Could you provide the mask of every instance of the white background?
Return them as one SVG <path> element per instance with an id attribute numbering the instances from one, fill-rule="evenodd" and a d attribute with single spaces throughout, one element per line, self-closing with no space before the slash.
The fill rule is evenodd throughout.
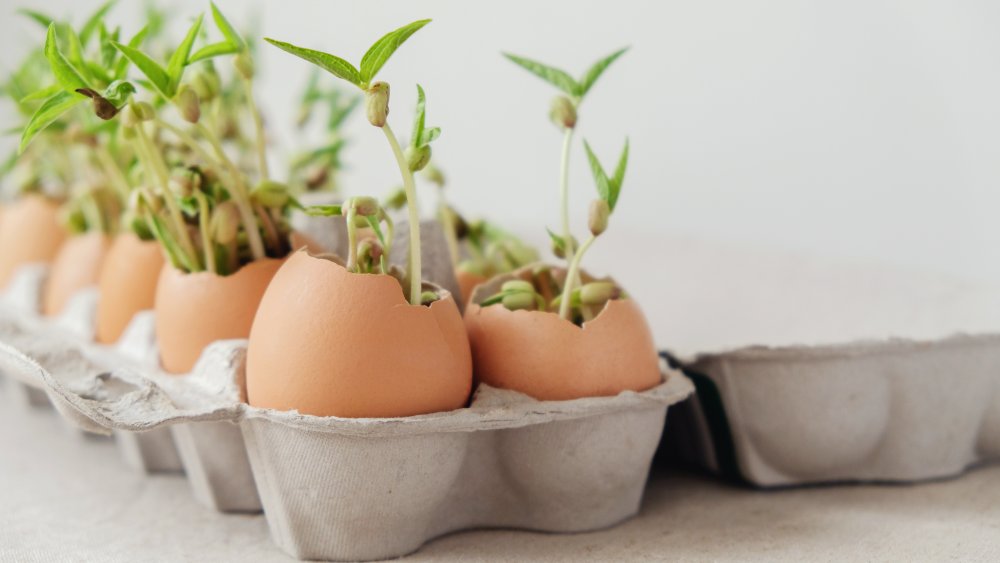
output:
<path id="1" fill-rule="evenodd" d="M 417 80 L 428 93 L 429 122 L 445 131 L 434 148 L 451 181 L 451 199 L 468 215 L 485 214 L 542 240 L 544 225 L 558 225 L 556 189 L 560 135 L 545 117 L 554 89 L 507 62 L 498 53 L 507 50 L 563 66 L 576 76 L 600 56 L 626 44 L 633 49 L 608 71 L 581 109 L 580 130 L 606 162 L 615 159 L 626 134 L 632 138 L 632 159 L 621 202 L 606 239 L 596 245 L 589 264 L 599 273 L 616 270 L 617 246 L 634 245 L 654 265 L 669 261 L 655 241 L 674 234 L 900 264 L 972 279 L 1000 282 L 1000 138 L 1000 4 L 988 1 L 616 1 L 391 2 L 251 1 L 219 0 L 224 11 L 241 26 L 256 22 L 264 35 L 341 54 L 354 61 L 383 32 L 423 16 L 435 19 L 394 57 L 379 76 L 393 84 L 392 124 L 405 138 Z M 290 125 L 308 65 L 265 44 L 262 50 L 259 96 L 277 131 L 272 160 L 278 164 L 295 144 Z M 382 194 L 399 180 L 383 137 L 359 118 L 348 127 L 354 143 L 346 155 L 351 168 L 345 177 L 349 192 Z M 3 0 L 0 21 L 0 65 L 11 69 L 29 42 L 41 42 L 42 30 L 12 13 L 21 3 Z M 581 235 L 593 186 L 580 146 L 573 154 L 573 213 Z M 50 0 L 30 3 L 34 8 L 80 20 L 99 3 L 91 0 Z M 126 37 L 139 28 L 139 2 L 121 2 L 110 19 L 123 23 Z M 202 1 L 172 0 L 178 27 L 208 5 Z M 12 124 L 13 114 L 5 107 L 0 115 L 4 127 Z"/>

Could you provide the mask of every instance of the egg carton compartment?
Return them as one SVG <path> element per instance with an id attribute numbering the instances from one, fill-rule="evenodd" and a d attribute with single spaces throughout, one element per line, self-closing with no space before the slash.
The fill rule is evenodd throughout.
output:
<path id="1" fill-rule="evenodd" d="M 133 431 L 170 428 L 178 437 L 201 428 L 211 429 L 181 446 L 181 458 L 191 453 L 204 464 L 205 452 L 222 442 L 234 446 L 243 442 L 229 438 L 229 430 L 241 431 L 245 441 L 242 463 L 234 461 L 203 471 L 220 478 L 201 481 L 194 489 L 203 499 L 224 497 L 262 503 L 273 539 L 285 552 L 302 559 L 359 560 L 400 556 L 416 550 L 430 539 L 458 530 L 488 527 L 517 528 L 550 532 L 579 532 L 609 527 L 637 513 L 648 471 L 663 429 L 667 408 L 693 392 L 693 385 L 682 373 L 664 367 L 665 382 L 650 391 L 568 401 L 538 401 L 519 393 L 480 386 L 469 407 L 443 413 L 389 419 L 342 419 L 255 408 L 241 401 L 246 341 L 223 341 L 209 347 L 193 373 L 185 378 L 161 379 L 123 369 L 101 373 L 72 389 L 42 368 L 40 373 L 57 405 L 73 410 L 86 424 Z M 207 439 L 211 432 L 223 433 L 219 440 Z"/>
<path id="2" fill-rule="evenodd" d="M 695 382 L 697 398 L 672 413 L 667 437 L 681 457 L 721 474 L 765 487 L 834 482 L 904 482 L 953 477 L 980 463 L 1000 459 L 1000 335 L 956 336 L 935 341 L 893 340 L 810 347 L 750 347 L 728 352 L 701 355 L 690 361 L 675 363 Z"/>

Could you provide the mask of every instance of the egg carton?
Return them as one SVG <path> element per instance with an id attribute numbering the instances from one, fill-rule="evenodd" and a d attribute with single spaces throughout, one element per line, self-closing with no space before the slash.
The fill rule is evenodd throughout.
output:
<path id="1" fill-rule="evenodd" d="M 672 411 L 667 441 L 681 458 L 723 475 L 764 487 L 836 482 L 906 482 L 953 477 L 980 463 L 1000 459 L 1000 335 L 957 335 L 932 341 L 896 339 L 821 346 L 749 347 L 727 352 L 700 355 L 688 361 L 672 361 L 694 381 L 698 398 Z"/>
<path id="2" fill-rule="evenodd" d="M 301 559 L 366 560 L 406 555 L 437 536 L 460 530 L 487 527 L 515 528 L 552 532 L 577 532 L 607 528 L 637 513 L 650 464 L 662 434 L 667 408 L 694 392 L 687 377 L 664 366 L 664 383 L 644 393 L 625 392 L 617 396 L 552 402 L 538 401 L 516 392 L 480 386 L 469 407 L 449 412 L 389 419 L 344 419 L 254 408 L 242 401 L 246 341 L 223 341 L 209 346 L 190 377 L 160 378 L 126 369 L 95 373 L 71 381 L 53 374 L 85 370 L 88 358 L 69 352 L 44 364 L 16 351 L 0 349 L 0 362 L 8 369 L 32 375 L 42 381 L 57 408 L 80 425 L 94 431 L 111 428 L 138 431 L 165 428 L 195 430 L 206 441 L 193 454 L 204 463 L 211 452 L 217 466 L 205 470 L 219 478 L 206 480 L 204 495 L 228 496 L 228 503 L 261 501 L 274 541 L 288 553 Z M 233 445 L 229 461 L 220 462 L 218 444 Z M 220 440 L 208 440 L 204 428 L 224 431 Z M 228 429 L 241 430 L 245 443 L 231 437 Z"/>

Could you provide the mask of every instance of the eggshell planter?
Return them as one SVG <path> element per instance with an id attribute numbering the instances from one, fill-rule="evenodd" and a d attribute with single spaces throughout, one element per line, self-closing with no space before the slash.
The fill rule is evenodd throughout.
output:
<path id="1" fill-rule="evenodd" d="M 53 260 L 66 237 L 66 233 L 58 219 L 59 204 L 40 195 L 31 194 L 22 197 L 16 201 L 5 205 L 3 212 L 3 219 L 0 223 L 0 289 L 6 288 L 15 274 L 21 267 L 33 264 L 49 263 Z"/>
<path id="2" fill-rule="evenodd" d="M 248 337 L 257 307 L 269 283 L 284 261 L 276 259 L 262 259 L 243 266 L 233 274 L 222 276 L 207 272 L 186 273 L 169 266 L 164 267 L 158 280 L 155 301 L 156 332 L 163 369 L 171 373 L 186 373 L 191 371 L 205 347 L 215 341 Z"/>
<path id="3" fill-rule="evenodd" d="M 154 308 L 157 282 L 164 264 L 163 251 L 155 240 L 144 241 L 133 233 L 129 232 L 117 236 L 108 251 L 98 279 L 99 297 L 96 320 L 96 341 L 102 344 L 116 343 L 137 313 Z"/>
<path id="4" fill-rule="evenodd" d="M 472 368 L 467 335 L 456 304 L 448 291 L 440 291 L 441 298 L 428 306 L 410 306 L 397 279 L 388 275 L 354 274 L 332 260 L 299 251 L 292 254 L 278 272 L 262 298 L 249 340 L 247 378 L 247 401 L 255 407 L 291 410 L 318 416 L 364 417 L 395 417 L 453 410 L 467 404 L 472 384 Z"/>
<path id="5" fill-rule="evenodd" d="M 952 477 L 975 465 L 1000 458 L 1000 335 L 959 336 L 933 341 L 895 340 L 809 347 L 752 347 L 673 362 L 690 376 L 698 389 L 697 398 L 672 414 L 668 444 L 681 458 L 723 475 L 765 487 L 834 482 L 905 482 Z"/>
<path id="6" fill-rule="evenodd" d="M 97 232 L 90 232 L 69 237 L 62 245 L 52 263 L 42 294 L 42 313 L 47 316 L 56 316 L 63 312 L 68 303 L 77 293 L 86 288 L 97 285 L 104 260 L 111 245 L 111 239 L 107 235 Z"/>
<path id="7" fill-rule="evenodd" d="M 479 285 L 488 281 L 486 277 L 457 268 L 455 272 L 456 279 L 458 284 L 462 302 L 467 304 L 470 300 L 474 289 Z"/>
<path id="8" fill-rule="evenodd" d="M 529 266 L 510 274 L 499 276 L 475 289 L 465 314 L 477 380 L 495 387 L 515 390 L 542 400 L 567 400 L 585 397 L 610 396 L 626 390 L 642 391 L 658 384 L 660 376 L 658 355 L 649 327 L 639 306 L 631 299 L 612 300 L 590 321 L 578 326 L 550 312 L 521 310 L 512 312 L 500 304 L 481 308 L 479 303 L 498 292 L 505 281 L 528 278 L 533 267 Z"/>

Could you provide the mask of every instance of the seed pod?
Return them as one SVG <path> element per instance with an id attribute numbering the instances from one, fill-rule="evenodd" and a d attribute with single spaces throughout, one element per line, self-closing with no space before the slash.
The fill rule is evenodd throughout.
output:
<path id="1" fill-rule="evenodd" d="M 571 129 L 575 127 L 577 120 L 577 113 L 574 103 L 568 97 L 560 95 L 553 99 L 550 108 L 550 119 L 558 126 L 565 129 Z"/>
<path id="2" fill-rule="evenodd" d="M 266 207 L 273 208 L 280 208 L 285 206 L 289 199 L 289 192 L 286 185 L 272 180 L 264 180 L 257 185 L 251 192 L 251 197 L 257 202 Z"/>
<path id="3" fill-rule="evenodd" d="M 384 207 L 391 210 L 397 210 L 402 208 L 406 205 L 407 201 L 406 193 L 404 188 L 400 187 L 384 199 L 383 202 Z"/>
<path id="4" fill-rule="evenodd" d="M 180 89 L 176 95 L 174 100 L 183 118 L 190 123 L 198 123 L 201 114 L 198 96 L 194 89 L 184 84 Z"/>
<path id="5" fill-rule="evenodd" d="M 376 199 L 368 196 L 360 196 L 352 198 L 351 204 L 358 215 L 365 217 L 378 215 L 380 207 Z"/>
<path id="6" fill-rule="evenodd" d="M 367 118 L 372 125 L 380 128 L 384 126 L 389 112 L 389 108 L 390 88 L 388 83 L 379 81 L 373 84 L 365 91 L 366 112 Z"/>
<path id="7" fill-rule="evenodd" d="M 119 109 L 114 106 L 111 102 L 92 89 L 88 88 L 76 89 L 76 92 L 91 98 L 94 112 L 101 120 L 110 120 L 118 113 Z"/>
<path id="8" fill-rule="evenodd" d="M 620 297 L 621 293 L 618 287 L 613 282 L 591 282 L 580 287 L 580 300 L 583 305 L 601 305 L 610 300 Z"/>
<path id="9" fill-rule="evenodd" d="M 423 175 L 426 180 L 437 185 L 437 186 L 441 187 L 445 186 L 446 180 L 445 176 L 439 168 L 432 164 L 428 164 L 423 171 Z"/>
<path id="10" fill-rule="evenodd" d="M 565 247 L 558 244 L 553 240 L 551 249 L 554 255 L 559 258 L 562 259 L 566 258 Z M 572 243 L 572 247 L 575 249 L 580 247 L 576 238 L 571 236 L 570 239 Z"/>
<path id="11" fill-rule="evenodd" d="M 231 199 L 218 205 L 213 211 L 210 223 L 211 236 L 218 243 L 224 245 L 230 244 L 236 240 L 240 223 L 240 216 L 236 204 Z"/>
<path id="12" fill-rule="evenodd" d="M 190 82 L 192 87 L 200 100 L 207 102 L 213 101 L 219 93 L 221 86 L 218 75 L 213 71 L 200 71 L 194 74 Z"/>
<path id="13" fill-rule="evenodd" d="M 152 120 L 155 116 L 155 110 L 151 104 L 147 102 L 139 102 L 132 104 L 132 108 L 139 120 L 144 121 Z"/>
<path id="14" fill-rule="evenodd" d="M 440 298 L 436 292 L 430 291 L 424 291 L 421 295 L 421 305 L 427 306 L 434 302 L 439 300 Z"/>
<path id="15" fill-rule="evenodd" d="M 192 184 L 189 177 L 183 176 L 173 176 L 168 181 L 168 187 L 172 193 L 180 197 L 189 197 L 193 194 Z"/>
<path id="16" fill-rule="evenodd" d="M 318 164 L 310 167 L 305 174 L 305 181 L 307 189 L 314 190 L 326 184 L 329 178 L 329 171 L 327 167 L 323 165 Z"/>
<path id="17" fill-rule="evenodd" d="M 501 285 L 501 291 L 513 291 L 530 293 L 534 293 L 534 287 L 530 282 L 522 280 L 510 280 Z"/>
<path id="18" fill-rule="evenodd" d="M 502 305 L 509 310 L 533 310 L 536 306 L 536 300 L 533 293 L 514 293 L 503 296 Z"/>
<path id="19" fill-rule="evenodd" d="M 607 229 L 610 213 L 610 209 L 606 201 L 602 199 L 592 200 L 590 207 L 588 226 L 591 232 L 595 236 L 599 236 Z"/>
<path id="20" fill-rule="evenodd" d="M 405 150 L 405 156 L 409 169 L 413 172 L 421 171 L 429 162 L 431 158 L 431 146 L 426 146 L 418 147 L 408 146 Z"/>
<path id="21" fill-rule="evenodd" d="M 244 51 L 238 54 L 233 60 L 234 66 L 241 77 L 248 80 L 252 79 L 254 75 L 254 62 L 248 53 Z"/>

